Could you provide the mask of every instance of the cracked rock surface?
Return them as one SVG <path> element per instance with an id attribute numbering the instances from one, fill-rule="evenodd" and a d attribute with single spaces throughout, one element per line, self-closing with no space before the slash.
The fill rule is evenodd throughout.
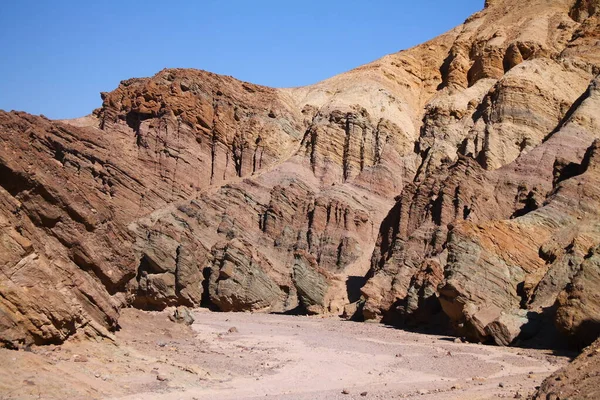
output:
<path id="1" fill-rule="evenodd" d="M 124 80 L 113 92 L 102 93 L 103 105 L 84 118 L 58 122 L 20 112 L 0 112 L 0 340 L 9 348 L 61 343 L 79 331 L 91 337 L 113 337 L 122 307 L 159 310 L 174 306 L 207 307 L 218 310 L 347 315 L 352 318 L 447 329 L 475 341 L 508 345 L 559 334 L 578 344 L 590 344 L 598 335 L 597 255 L 600 242 L 598 153 L 600 148 L 600 6 L 596 0 L 495 0 L 454 29 L 426 43 L 383 58 L 311 86 L 289 89 L 268 88 L 199 70 L 166 69 L 149 78 Z"/>

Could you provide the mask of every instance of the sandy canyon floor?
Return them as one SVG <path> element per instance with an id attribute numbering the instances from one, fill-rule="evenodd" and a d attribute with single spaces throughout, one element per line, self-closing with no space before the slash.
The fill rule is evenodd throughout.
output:
<path id="1" fill-rule="evenodd" d="M 454 338 L 411 333 L 376 324 L 356 323 L 330 318 L 195 311 L 196 322 L 190 327 L 168 321 L 168 312 L 152 313 L 126 309 L 121 320 L 122 329 L 116 334 L 116 341 L 94 342 L 76 337 L 62 346 L 44 346 L 21 351 L 0 350 L 0 399 L 187 399 L 388 399 L 392 398 L 459 399 L 526 398 L 544 378 L 568 362 L 568 358 L 556 356 L 550 351 L 503 348 L 454 342 Z"/>

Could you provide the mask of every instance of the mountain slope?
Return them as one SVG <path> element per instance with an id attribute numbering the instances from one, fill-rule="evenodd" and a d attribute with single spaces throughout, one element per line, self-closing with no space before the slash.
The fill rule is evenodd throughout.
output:
<path id="1" fill-rule="evenodd" d="M 2 282 L 0 286 L 0 338 L 6 346 L 62 342 L 80 328 L 91 335 L 108 335 L 117 327 L 119 308 L 128 305 L 157 310 L 171 305 L 208 306 L 227 311 L 293 311 L 315 313 L 341 313 L 360 318 L 420 323 L 448 318 L 459 331 L 475 339 L 510 344 L 524 332 L 535 336 L 538 317 L 553 318 L 557 305 L 559 326 L 570 335 L 581 324 L 570 317 L 578 306 L 569 303 L 569 285 L 598 238 L 594 192 L 579 189 L 596 183 L 594 140 L 599 137 L 597 76 L 600 72 L 598 1 L 543 0 L 528 2 L 494 1 L 455 29 L 420 46 L 394 54 L 312 86 L 292 89 L 271 89 L 201 71 L 177 69 L 163 70 L 153 77 L 123 81 L 115 91 L 102 94 L 103 106 L 86 118 L 56 122 L 18 112 L 0 113 L 0 234 Z M 581 297 L 597 286 L 593 278 L 588 288 L 578 292 Z M 589 315 L 585 305 L 576 315 Z"/>

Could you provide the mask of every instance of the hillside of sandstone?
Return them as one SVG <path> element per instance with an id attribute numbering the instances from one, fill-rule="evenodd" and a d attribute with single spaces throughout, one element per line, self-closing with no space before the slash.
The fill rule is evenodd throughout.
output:
<path id="1" fill-rule="evenodd" d="M 0 341 L 6 348 L 62 342 L 78 331 L 107 337 L 118 328 L 119 311 L 126 305 L 153 311 L 176 305 L 229 311 L 292 312 L 316 314 L 341 314 L 353 318 L 420 326 L 435 323 L 472 340 L 507 345 L 546 334 L 554 327 L 577 345 L 592 343 L 600 331 L 600 0 L 495 0 L 452 31 L 419 46 L 392 55 L 309 87 L 273 89 L 198 70 L 166 69 L 150 78 L 124 80 L 113 92 L 102 93 L 102 106 L 85 118 L 56 122 L 21 112 L 0 112 L 0 326 Z"/>

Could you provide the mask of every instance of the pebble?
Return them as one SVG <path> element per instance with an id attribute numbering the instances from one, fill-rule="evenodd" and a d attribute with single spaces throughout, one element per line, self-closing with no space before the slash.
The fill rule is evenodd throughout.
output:
<path id="1" fill-rule="evenodd" d="M 350 393 L 348 389 L 343 389 L 341 393 L 347 395 Z"/>
<path id="2" fill-rule="evenodd" d="M 159 381 L 167 381 L 168 379 L 165 375 L 159 374 L 158 374 L 156 378 Z"/>
<path id="3" fill-rule="evenodd" d="M 502 382 L 500 382 L 498 386 L 501 388 L 504 388 L 505 386 L 506 385 Z"/>
<path id="4" fill-rule="evenodd" d="M 228 332 L 231 333 L 237 333 L 238 331 L 239 330 L 235 327 L 230 327 L 232 328 L 229 328 Z"/>
<path id="5" fill-rule="evenodd" d="M 365 391 L 365 392 L 360 393 L 360 396 L 365 397 L 367 396 L 368 392 Z"/>

